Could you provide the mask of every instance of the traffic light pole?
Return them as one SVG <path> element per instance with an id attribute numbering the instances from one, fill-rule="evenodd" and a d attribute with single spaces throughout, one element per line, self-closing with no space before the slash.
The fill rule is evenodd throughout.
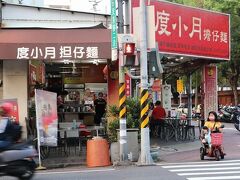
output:
<path id="1" fill-rule="evenodd" d="M 146 4 L 145 0 L 140 0 L 140 25 L 141 23 L 140 30 L 140 65 L 141 85 L 141 99 L 140 101 L 141 107 L 141 148 L 140 165 L 150 165 L 154 163 L 150 154 L 150 147 L 149 126 L 149 119 L 148 112 L 149 108 L 148 101 L 148 86 L 147 57 L 147 31 L 146 27 L 147 23 L 146 18 Z"/>
<path id="2" fill-rule="evenodd" d="M 120 146 L 120 162 L 126 161 L 128 156 L 127 154 L 128 150 L 127 145 L 127 140 L 126 121 L 126 103 L 125 84 L 125 79 L 123 65 L 124 64 L 120 61 L 124 59 L 123 58 L 119 58 L 119 111 L 120 109 L 119 115 L 120 123 L 119 121 L 120 127 L 120 138 L 119 142 Z M 123 35 L 124 31 L 123 12 L 123 0 L 118 0 L 118 33 Z M 122 54 L 119 50 L 119 56 L 122 56 Z"/>

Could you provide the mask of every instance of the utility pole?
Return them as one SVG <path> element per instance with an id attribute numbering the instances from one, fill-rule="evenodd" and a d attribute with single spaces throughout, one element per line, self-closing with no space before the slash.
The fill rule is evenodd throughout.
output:
<path id="1" fill-rule="evenodd" d="M 146 27 L 147 23 L 146 18 L 146 4 L 145 0 L 140 0 L 140 12 L 139 16 L 140 22 L 140 65 L 141 85 L 141 102 L 140 100 L 141 108 L 141 116 L 140 114 L 141 120 L 141 152 L 140 161 L 141 165 L 149 165 L 154 163 L 150 154 L 150 147 L 149 126 L 149 119 L 148 112 L 149 108 L 148 101 L 148 74 L 147 69 L 148 71 L 147 64 L 147 31 Z"/>
<path id="2" fill-rule="evenodd" d="M 126 123 L 126 101 L 125 84 L 125 80 L 123 64 L 120 60 L 122 58 L 119 58 L 119 106 L 120 110 L 119 114 L 120 122 L 120 142 L 119 140 L 120 146 L 120 161 L 122 162 L 127 160 L 128 156 L 127 138 Z M 123 10 L 123 0 L 118 0 L 118 32 L 119 34 L 123 34 L 124 33 L 124 29 Z M 119 50 L 119 56 L 121 56 L 122 55 Z"/>

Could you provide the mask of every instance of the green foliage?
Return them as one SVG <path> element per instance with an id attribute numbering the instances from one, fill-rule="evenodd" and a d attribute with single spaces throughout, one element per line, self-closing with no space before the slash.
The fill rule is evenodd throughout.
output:
<path id="1" fill-rule="evenodd" d="M 126 103 L 127 114 L 126 115 L 127 128 L 139 128 L 140 126 L 140 121 L 139 123 L 140 117 L 140 102 L 138 99 L 134 98 L 127 98 Z M 110 142 L 115 142 L 118 140 L 117 137 L 117 129 L 119 129 L 119 118 L 118 116 L 119 112 L 119 108 L 115 105 L 111 106 L 109 106 L 108 112 L 108 116 L 113 117 L 115 118 L 110 122 L 108 124 L 108 137 Z"/>

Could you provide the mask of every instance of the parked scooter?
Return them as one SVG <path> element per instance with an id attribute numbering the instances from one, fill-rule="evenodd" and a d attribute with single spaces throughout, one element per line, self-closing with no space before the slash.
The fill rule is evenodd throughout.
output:
<path id="1" fill-rule="evenodd" d="M 36 151 L 33 147 L 33 146 L 28 143 L 30 142 L 26 142 L 24 143 L 14 144 L 0 153 L 0 176 L 13 176 L 18 178 L 21 180 L 30 180 L 33 176 L 35 172 L 36 164 L 33 158 L 37 155 Z"/>
<path id="2" fill-rule="evenodd" d="M 234 116 L 234 126 L 239 132 L 240 130 L 240 114 L 236 114 L 238 115 Z"/>
<path id="3" fill-rule="evenodd" d="M 219 108 L 218 115 L 218 119 L 223 122 L 232 122 L 232 115 L 233 117 L 232 113 L 230 113 L 228 108 L 230 108 L 225 106 L 223 107 L 220 109 Z"/>
<path id="4" fill-rule="evenodd" d="M 224 159 L 225 153 L 223 151 L 222 143 L 223 137 L 223 133 L 222 133 L 217 130 L 218 131 L 215 131 L 211 132 L 211 149 L 210 146 L 208 143 L 204 143 L 201 141 L 202 148 L 201 146 L 200 151 L 200 159 L 203 160 L 205 156 L 210 157 L 216 157 L 214 158 L 218 161 L 221 159 L 219 158 Z M 221 127 L 222 128 L 224 128 L 223 124 Z"/>

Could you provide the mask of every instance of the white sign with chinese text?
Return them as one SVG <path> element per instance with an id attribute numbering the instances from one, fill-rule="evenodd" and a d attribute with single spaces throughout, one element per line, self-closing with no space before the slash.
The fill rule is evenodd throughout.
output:
<path id="1" fill-rule="evenodd" d="M 171 112 L 171 99 L 172 95 L 171 90 L 171 85 L 162 85 L 162 105 L 168 115 L 169 112 Z"/>
<path id="2" fill-rule="evenodd" d="M 89 47 L 75 46 L 61 46 L 58 48 L 53 46 L 45 47 L 37 47 L 39 46 L 32 47 L 28 47 L 24 46 L 26 47 L 21 47 L 17 48 L 17 59 L 95 59 L 99 58 L 99 48 L 95 46 L 96 47 L 87 46 Z"/>

